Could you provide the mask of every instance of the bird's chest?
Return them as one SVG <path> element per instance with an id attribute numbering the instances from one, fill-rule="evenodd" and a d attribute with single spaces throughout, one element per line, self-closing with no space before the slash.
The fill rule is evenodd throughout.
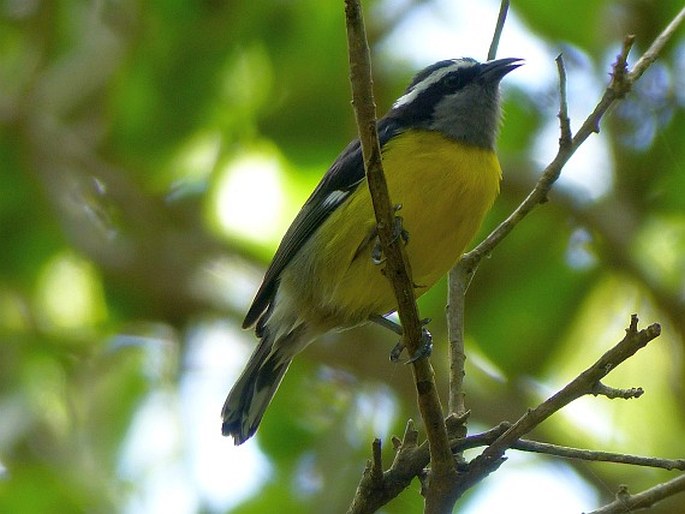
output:
<path id="1" fill-rule="evenodd" d="M 418 131 L 413 134 L 389 143 L 389 147 L 385 149 L 383 162 L 392 201 L 402 206 L 398 212 L 409 235 L 407 250 L 416 279 L 436 280 L 450 268 L 476 233 L 498 193 L 501 174 L 500 166 L 493 151 L 456 143 L 436 133 Z"/>
<path id="2" fill-rule="evenodd" d="M 418 294 L 425 292 L 455 263 L 475 234 L 498 192 L 501 173 L 497 159 L 493 151 L 455 143 L 436 133 L 418 131 L 414 134 L 406 134 L 386 144 L 383 150 L 383 165 L 392 202 L 402 206 L 397 212 L 409 237 L 406 248 Z M 371 313 L 381 313 L 393 309 L 394 298 L 387 279 L 382 273 L 383 265 L 376 265 L 372 258 L 377 241 L 374 235 L 375 219 L 367 185 L 363 182 L 348 200 L 336 210 L 314 235 L 290 266 L 292 273 L 284 273 L 283 284 L 299 291 L 308 304 L 318 304 L 321 312 L 336 320 L 338 326 L 360 323 Z"/>

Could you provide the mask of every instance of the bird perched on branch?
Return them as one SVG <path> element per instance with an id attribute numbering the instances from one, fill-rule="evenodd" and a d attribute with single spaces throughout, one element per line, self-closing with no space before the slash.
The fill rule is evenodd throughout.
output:
<path id="1" fill-rule="evenodd" d="M 328 331 L 345 329 L 371 321 L 384 321 L 382 316 L 397 309 L 392 287 L 379 266 L 375 216 L 366 182 L 360 141 L 355 139 L 342 151 L 301 209 L 282 240 L 242 325 L 246 329 L 256 323 L 256 336 L 261 340 L 227 398 L 222 411 L 222 433 L 233 437 L 236 444 L 241 444 L 254 434 L 293 358 L 318 336 Z M 494 150 L 500 119 L 499 83 L 504 76 L 522 64 L 519 58 L 506 58 L 480 63 L 468 57 L 437 62 L 418 73 L 403 94 L 377 124 L 383 164 L 391 200 L 401 207 L 402 233 L 408 235 L 406 246 L 417 297 L 424 293 L 455 264 L 478 229 L 499 191 L 501 169 Z"/>

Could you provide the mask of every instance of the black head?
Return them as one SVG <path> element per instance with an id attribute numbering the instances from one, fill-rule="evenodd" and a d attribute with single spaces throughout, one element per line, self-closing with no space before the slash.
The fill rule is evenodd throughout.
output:
<path id="1" fill-rule="evenodd" d="M 406 128 L 414 127 L 438 131 L 450 138 L 469 144 L 490 148 L 494 146 L 500 116 L 499 95 L 499 83 L 505 75 L 522 64 L 521 60 L 516 58 L 507 58 L 480 63 L 470 57 L 440 61 L 424 69 L 416 75 L 404 93 L 395 103 L 387 115 Z"/>

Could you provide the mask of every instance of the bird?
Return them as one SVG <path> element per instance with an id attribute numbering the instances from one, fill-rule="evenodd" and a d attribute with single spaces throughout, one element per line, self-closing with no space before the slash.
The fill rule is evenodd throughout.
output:
<path id="1" fill-rule="evenodd" d="M 360 140 L 355 139 L 344 148 L 319 182 L 284 235 L 243 322 L 243 329 L 254 326 L 259 342 L 226 399 L 222 411 L 222 433 L 239 446 L 253 436 L 294 357 L 318 337 L 329 331 L 339 331 L 374 321 L 387 325 L 385 316 L 398 308 L 389 281 L 382 273 L 375 217 L 366 180 Z M 503 58 L 481 62 L 468 57 L 442 60 L 420 70 L 377 125 L 383 165 L 391 200 L 396 203 L 417 298 L 427 291 L 456 263 L 476 233 L 499 192 L 502 171 L 494 149 L 501 121 L 500 82 L 508 73 L 524 64 L 520 58 Z"/>

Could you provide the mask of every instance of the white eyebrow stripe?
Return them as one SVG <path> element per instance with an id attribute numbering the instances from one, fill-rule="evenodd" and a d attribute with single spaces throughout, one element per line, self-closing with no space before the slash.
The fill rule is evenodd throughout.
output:
<path id="1" fill-rule="evenodd" d="M 336 190 L 330 193 L 329 193 L 327 197 L 323 200 L 321 204 L 322 208 L 326 209 L 337 206 L 350 194 L 350 191 Z"/>
<path id="2" fill-rule="evenodd" d="M 409 91 L 395 101 L 392 108 L 398 108 L 414 101 L 419 94 L 427 89 L 434 84 L 438 82 L 448 74 L 470 64 L 463 61 L 458 61 L 450 65 L 440 68 L 432 73 L 417 84 Z"/>

